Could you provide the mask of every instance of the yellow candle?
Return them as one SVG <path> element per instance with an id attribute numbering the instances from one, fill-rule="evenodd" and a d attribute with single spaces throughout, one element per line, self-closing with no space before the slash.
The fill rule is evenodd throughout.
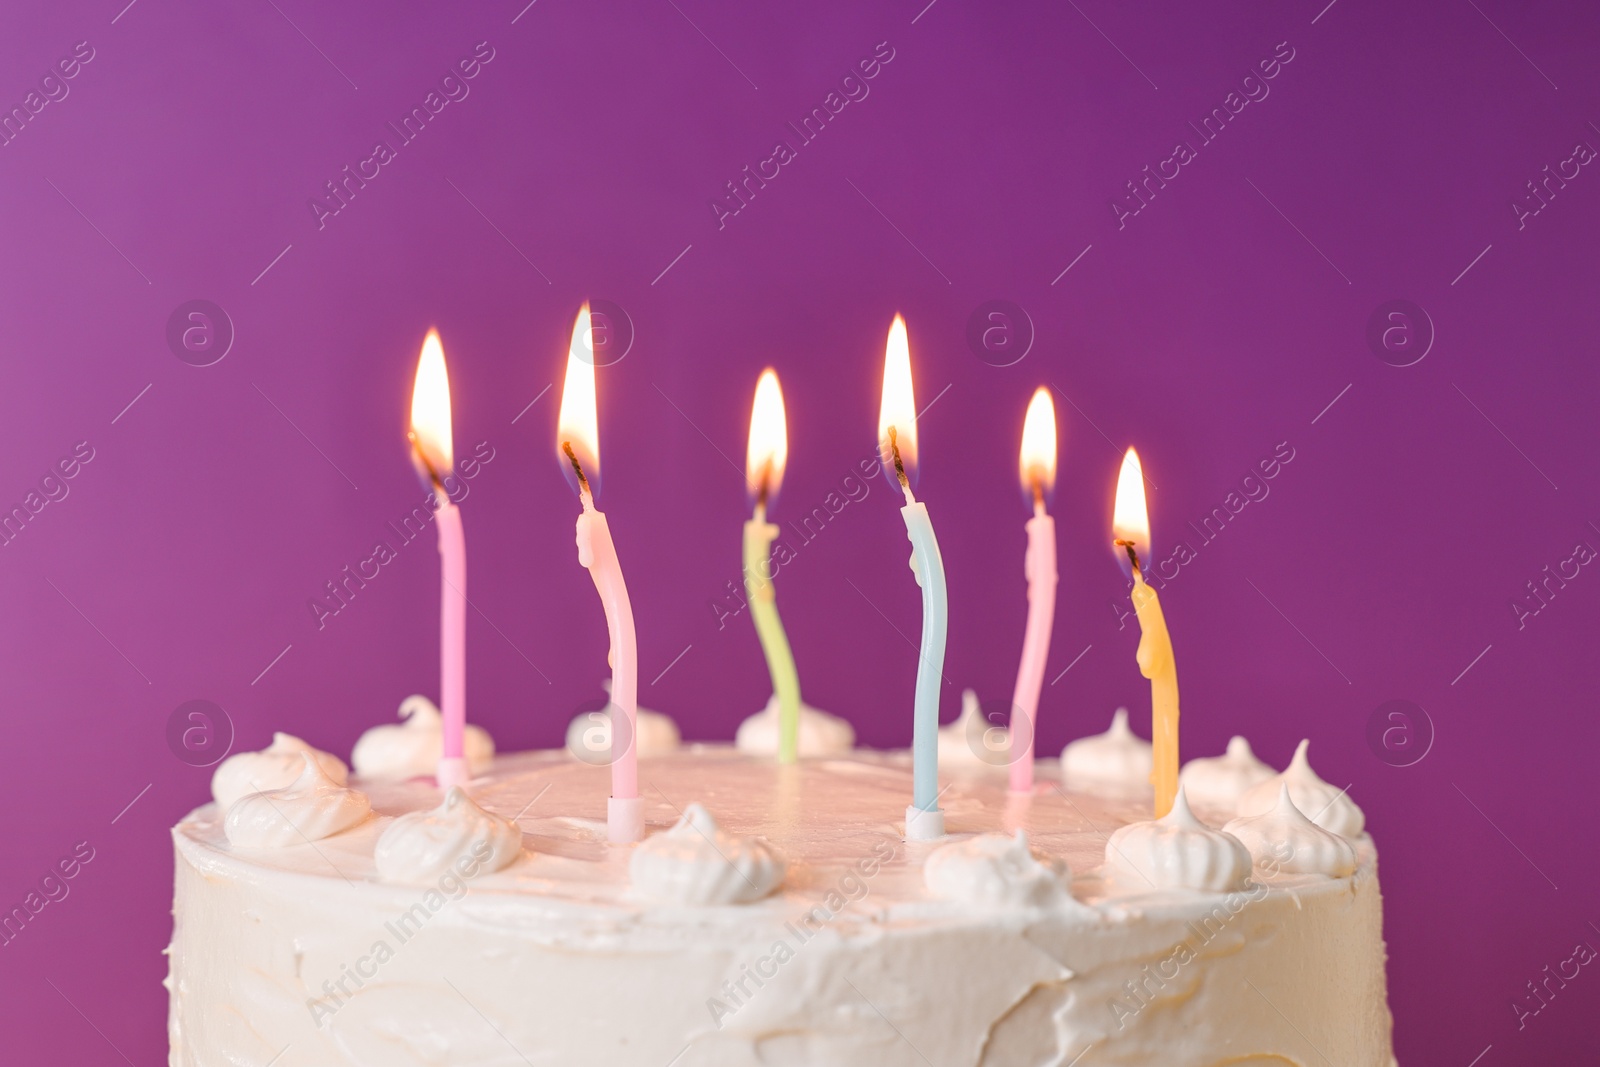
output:
<path id="1" fill-rule="evenodd" d="M 796 664 L 776 606 L 771 547 L 780 530 L 766 521 L 768 503 L 777 494 L 784 472 L 788 450 L 786 416 L 779 380 L 770 367 L 760 375 L 753 405 L 747 453 L 747 488 L 756 501 L 753 517 L 744 527 L 744 579 L 753 618 L 779 704 L 778 759 L 781 764 L 794 764 L 798 757 L 798 728 L 801 700 Z"/>
<path id="2" fill-rule="evenodd" d="M 1133 585 L 1131 597 L 1142 632 L 1136 655 L 1141 674 L 1151 682 L 1153 765 L 1151 778 L 1156 819 L 1169 814 L 1178 790 L 1179 763 L 1179 693 L 1171 639 L 1157 593 L 1144 581 L 1140 569 L 1140 551 L 1148 560 L 1150 552 L 1150 526 L 1143 484 L 1142 469 L 1136 452 L 1130 447 L 1124 458 L 1117 484 L 1113 518 L 1114 545 L 1131 561 Z"/>

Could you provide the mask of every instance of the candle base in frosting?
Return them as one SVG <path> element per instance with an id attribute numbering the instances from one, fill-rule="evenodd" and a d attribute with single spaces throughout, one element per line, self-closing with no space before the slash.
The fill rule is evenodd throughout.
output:
<path id="1" fill-rule="evenodd" d="M 911 841 L 928 841 L 941 839 L 946 835 L 944 812 L 938 808 L 926 810 L 910 804 L 906 810 L 906 840 Z"/>
<path id="2" fill-rule="evenodd" d="M 440 709 L 426 696 L 412 695 L 401 703 L 398 715 L 406 722 L 373 727 L 364 732 L 352 751 L 351 760 L 355 773 L 365 778 L 396 779 L 436 776 L 443 753 L 443 724 Z M 493 738 L 479 726 L 469 723 L 465 727 L 463 742 L 465 759 L 470 772 L 477 773 L 488 767 L 495 754 Z"/>
<path id="3" fill-rule="evenodd" d="M 467 762 L 465 758 L 442 757 L 439 762 L 436 778 L 438 787 L 442 792 L 466 784 L 471 778 Z"/>
<path id="4" fill-rule="evenodd" d="M 615 844 L 631 844 L 643 840 L 645 827 L 644 816 L 644 801 L 642 797 L 625 798 L 609 797 L 607 809 L 607 825 L 608 839 Z"/>
<path id="5" fill-rule="evenodd" d="M 798 754 L 802 757 L 835 755 L 849 752 L 854 747 L 855 735 L 853 727 L 846 720 L 802 703 L 799 709 L 798 734 Z M 763 709 L 743 721 L 737 730 L 735 744 L 738 750 L 749 754 L 776 755 L 779 750 L 780 726 L 780 700 L 775 693 Z"/>

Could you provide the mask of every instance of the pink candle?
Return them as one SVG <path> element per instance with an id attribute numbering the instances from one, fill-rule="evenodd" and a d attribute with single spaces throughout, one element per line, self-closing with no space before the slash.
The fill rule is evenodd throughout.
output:
<path id="1" fill-rule="evenodd" d="M 464 783 L 470 776 L 464 756 L 465 694 L 466 561 L 463 525 L 459 507 L 451 502 L 441 486 L 435 514 L 442 576 L 441 590 L 440 676 L 441 680 L 442 754 L 437 783 L 442 790 Z"/>
<path id="2" fill-rule="evenodd" d="M 1057 581 L 1055 523 L 1045 510 L 1045 496 L 1054 483 L 1057 451 L 1055 413 L 1047 389 L 1038 388 L 1026 413 L 1020 459 L 1021 482 L 1033 501 L 1034 515 L 1026 524 L 1028 539 L 1025 561 L 1029 606 L 1021 658 L 1015 685 L 1010 730 L 1010 788 L 1013 793 L 1031 793 L 1034 780 L 1034 754 L 1037 712 L 1053 625 Z"/>
<path id="3" fill-rule="evenodd" d="M 583 507 L 576 524 L 576 540 L 580 564 L 588 569 L 601 599 L 607 621 L 612 677 L 612 709 L 611 796 L 608 802 L 608 838 L 615 843 L 631 843 L 644 838 L 643 801 L 638 794 L 636 736 L 637 700 L 637 644 L 631 604 L 605 514 L 593 505 L 600 470 L 594 364 L 589 308 L 586 303 L 579 311 L 572 334 L 558 422 L 558 456 L 580 498 Z"/>
<path id="4" fill-rule="evenodd" d="M 469 774 L 464 757 L 466 574 L 464 533 L 459 509 L 450 499 L 444 484 L 453 467 L 453 439 L 449 385 L 442 344 L 437 330 L 430 330 L 423 345 L 414 382 L 409 439 L 412 447 L 412 459 L 425 486 L 433 493 L 439 553 L 441 558 L 440 701 L 443 728 L 441 757 L 437 773 L 437 783 L 442 790 L 467 781 Z"/>

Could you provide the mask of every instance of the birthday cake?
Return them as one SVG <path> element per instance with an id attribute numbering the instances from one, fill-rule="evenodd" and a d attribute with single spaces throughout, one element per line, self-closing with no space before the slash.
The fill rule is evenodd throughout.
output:
<path id="1" fill-rule="evenodd" d="M 607 768 L 563 750 L 494 755 L 481 740 L 468 784 L 441 794 L 410 750 L 433 718 L 416 707 L 402 734 L 365 744 L 352 776 L 342 761 L 283 734 L 266 751 L 233 756 L 219 768 L 211 802 L 175 826 L 176 883 L 169 979 L 171 1067 L 261 1064 L 379 1067 L 502 1065 L 1061 1067 L 1312 1067 L 1393 1067 L 1376 853 L 1358 806 L 1312 772 L 1304 745 L 1282 775 L 1259 763 L 1241 740 L 1224 757 L 1190 762 L 1173 812 L 1152 822 L 1149 785 L 1117 776 L 1137 738 L 1114 728 L 1097 769 L 1083 746 L 1065 764 L 1041 759 L 1032 794 L 1008 793 L 1005 771 L 980 757 L 942 767 L 945 838 L 908 842 L 902 817 L 913 777 L 909 754 L 849 750 L 788 765 L 725 745 L 692 745 L 639 759 L 647 838 L 634 846 L 607 842 Z"/>

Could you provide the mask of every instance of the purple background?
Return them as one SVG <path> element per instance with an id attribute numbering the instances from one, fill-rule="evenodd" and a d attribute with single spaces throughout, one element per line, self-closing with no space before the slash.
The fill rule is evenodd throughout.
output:
<path id="1" fill-rule="evenodd" d="M 247 748 L 286 728 L 340 754 L 412 691 L 436 691 L 437 561 L 429 541 L 408 547 L 319 632 L 306 603 L 418 500 L 402 437 L 418 342 L 437 323 L 453 381 L 458 454 L 486 439 L 496 452 L 463 504 L 471 561 L 469 712 L 508 749 L 551 745 L 606 671 L 601 611 L 572 547 L 575 503 L 552 456 L 558 381 L 573 310 L 591 296 L 624 306 L 638 333 L 627 359 L 600 372 L 606 508 L 627 570 L 639 624 L 642 703 L 674 713 L 690 738 L 726 738 L 769 692 L 756 640 L 742 616 L 719 632 L 710 603 L 737 576 L 747 404 L 762 365 L 779 367 L 789 406 L 792 463 L 774 519 L 798 520 L 873 447 L 884 332 L 894 310 L 907 315 L 921 402 L 947 391 L 923 418 L 921 493 L 937 522 L 952 591 L 946 720 L 965 685 L 1008 699 L 1024 615 L 1016 446 L 1029 392 L 1052 383 L 1062 424 L 1059 608 L 1040 726 L 1042 753 L 1102 727 L 1119 701 L 1148 718 L 1107 535 L 1119 451 L 1141 448 L 1161 555 L 1282 441 L 1296 457 L 1163 593 L 1182 668 L 1186 754 L 1213 754 L 1237 731 L 1280 766 L 1304 735 L 1325 778 L 1351 786 L 1382 849 L 1396 1042 L 1402 1064 L 1591 1063 L 1600 1049 L 1599 977 L 1580 975 L 1519 1033 L 1510 1003 L 1581 940 L 1599 945 L 1592 810 L 1600 582 L 1587 567 L 1520 629 L 1511 600 L 1600 533 L 1594 436 L 1598 174 L 1588 166 L 1520 229 L 1510 202 L 1581 141 L 1600 145 L 1595 11 L 1580 2 L 1296 3 L 981 5 L 968 1 L 760 6 L 725 3 L 365 5 L 114 0 L 9 11 L 0 45 L 0 105 L 10 109 L 82 39 L 95 57 L 0 155 L 1 504 L 10 509 L 80 440 L 95 457 L 0 555 L 0 660 L 11 771 L 0 782 L 6 829 L 0 904 L 8 911 L 81 839 L 97 856 L 0 956 L 7 1051 L 31 1062 L 163 1062 L 171 823 L 206 798 L 207 776 L 168 751 L 167 717 L 190 698 L 219 702 Z M 877 480 L 779 575 L 780 598 L 811 703 L 848 715 L 867 744 L 906 744 L 919 603 L 894 496 Z M 869 88 L 720 230 L 707 203 L 884 40 L 895 51 Z M 496 57 L 320 231 L 307 202 L 483 40 Z M 1284 40 L 1295 59 L 1123 229 L 1108 203 L 1178 140 Z M 192 297 L 225 307 L 238 338 L 219 364 L 187 366 L 167 347 L 167 316 Z M 1392 297 L 1425 307 L 1438 338 L 1418 365 L 1389 367 L 1367 345 L 1367 318 Z M 966 344 L 967 317 L 994 297 L 1025 307 L 1038 337 L 1020 364 L 991 367 Z M 1425 707 L 1438 736 L 1424 760 L 1393 768 L 1367 745 L 1367 719 L 1391 698 Z"/>

